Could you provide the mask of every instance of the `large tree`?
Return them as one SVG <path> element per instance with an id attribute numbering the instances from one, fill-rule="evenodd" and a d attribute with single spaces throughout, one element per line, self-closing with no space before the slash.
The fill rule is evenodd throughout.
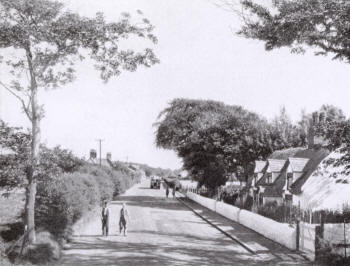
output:
<path id="1" fill-rule="evenodd" d="M 26 170 L 26 176 L 28 183 L 26 188 L 25 221 L 29 234 L 30 243 L 35 242 L 35 231 L 34 210 L 36 190 L 37 168 L 39 156 L 40 134 L 40 121 L 43 116 L 43 108 L 38 101 L 38 90 L 43 89 L 52 89 L 73 81 L 75 74 L 74 66 L 76 61 L 89 57 L 95 62 L 95 67 L 104 81 L 108 81 L 111 77 L 119 75 L 123 71 L 135 71 L 139 65 L 149 67 L 159 61 L 149 47 L 139 52 L 121 47 L 128 47 L 128 43 L 120 43 L 130 37 L 149 40 L 153 45 L 157 40 L 153 33 L 153 27 L 147 19 L 141 18 L 134 22 L 129 14 L 124 14 L 118 22 L 106 22 L 102 13 L 97 13 L 96 18 L 89 18 L 64 10 L 63 4 L 57 1 L 43 0 L 0 0 L 0 57 L 2 72 L 0 85 L 20 101 L 24 112 L 31 123 L 31 145 L 30 162 Z M 138 10 L 139 15 L 143 14 Z"/>
<path id="2" fill-rule="evenodd" d="M 240 14 L 243 19 L 243 25 L 241 29 L 238 33 L 245 37 L 264 41 L 266 50 L 270 50 L 282 47 L 290 47 L 292 52 L 304 52 L 306 46 L 316 48 L 316 55 L 326 55 L 330 53 L 334 59 L 342 59 L 349 63 L 350 59 L 350 22 L 349 18 L 350 10 L 350 1 L 344 0 L 279 0 L 271 1 L 271 5 L 262 5 L 261 2 L 252 0 L 242 0 L 240 12 L 232 1 L 225 1 L 227 5 L 234 7 L 235 11 Z"/>
<path id="3" fill-rule="evenodd" d="M 274 150 L 292 146 L 300 141 L 290 141 L 290 138 L 299 138 L 299 136 L 291 136 L 288 141 L 283 141 L 282 131 L 276 129 L 275 125 L 268 122 L 254 113 L 250 112 L 239 106 L 229 106 L 219 102 L 182 99 L 175 99 L 170 104 L 160 115 L 157 125 L 156 140 L 157 146 L 166 149 L 174 150 L 183 161 L 184 169 L 188 171 L 192 177 L 199 181 L 199 185 L 204 185 L 213 190 L 217 187 L 225 183 L 228 177 L 235 173 L 243 182 L 252 171 L 252 163 L 257 159 L 264 159 Z"/>

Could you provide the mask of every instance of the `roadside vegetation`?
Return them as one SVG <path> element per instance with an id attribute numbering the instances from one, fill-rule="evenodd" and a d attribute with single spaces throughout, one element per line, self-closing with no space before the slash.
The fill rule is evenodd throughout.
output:
<path id="1" fill-rule="evenodd" d="M 40 169 L 37 186 L 35 212 L 35 218 L 37 234 L 36 244 L 25 245 L 21 255 L 22 240 L 15 244 L 25 233 L 24 210 L 26 181 L 25 174 L 29 148 L 30 136 L 18 128 L 10 127 L 0 121 L 0 146 L 8 150 L 9 154 L 0 156 L 0 171 L 2 194 L 0 198 L 1 223 L 0 228 L 1 255 L 3 260 L 7 259 L 4 254 L 6 250 L 7 257 L 14 261 L 20 258 L 33 263 L 46 263 L 59 258 L 62 245 L 72 237 L 72 226 L 83 217 L 100 205 L 103 200 L 111 200 L 140 180 L 140 172 L 132 171 L 121 164 L 117 168 L 89 164 L 73 155 L 70 151 L 57 147 L 50 149 L 42 145 L 40 149 L 40 162 L 37 168 Z"/>
<path id="2" fill-rule="evenodd" d="M 307 147 L 307 133 L 312 115 L 301 111 L 301 120 L 294 124 L 283 107 L 275 118 L 270 121 L 263 117 L 240 106 L 228 105 L 219 102 L 202 100 L 180 99 L 174 99 L 160 114 L 156 125 L 156 143 L 158 147 L 175 151 L 183 161 L 183 167 L 194 180 L 198 181 L 198 187 L 204 186 L 209 189 L 208 194 L 213 197 L 219 186 L 223 185 L 233 177 L 245 182 L 252 173 L 255 160 L 264 160 L 276 150 L 298 147 Z M 346 120 L 341 109 L 330 105 L 323 105 L 318 111 L 324 118 L 327 125 L 333 123 L 341 123 Z"/>

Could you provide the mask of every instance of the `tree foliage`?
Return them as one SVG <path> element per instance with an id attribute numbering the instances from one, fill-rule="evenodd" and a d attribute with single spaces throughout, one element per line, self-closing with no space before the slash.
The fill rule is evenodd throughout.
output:
<path id="1" fill-rule="evenodd" d="M 239 13 L 243 16 L 243 25 L 241 29 L 238 33 L 245 37 L 264 41 L 266 50 L 270 50 L 282 47 L 290 47 L 292 52 L 305 52 L 305 46 L 316 48 L 315 55 L 326 55 L 331 52 L 334 59 L 340 59 L 350 63 L 350 23 L 349 19 L 350 7 L 350 2 L 346 0 L 282 0 L 272 1 L 272 7 L 265 6 L 253 0 L 243 0 L 241 3 L 243 12 Z"/>
<path id="2" fill-rule="evenodd" d="M 174 150 L 183 161 L 183 168 L 189 172 L 192 177 L 199 181 L 199 185 L 204 185 L 212 189 L 224 184 L 227 179 L 234 174 L 244 182 L 248 175 L 253 169 L 253 160 L 266 158 L 274 150 L 299 145 L 301 141 L 298 131 L 294 132 L 294 127 L 289 126 L 290 121 L 284 121 L 289 131 L 286 138 L 285 132 L 278 127 L 283 123 L 277 117 L 274 123 L 270 123 L 256 114 L 248 111 L 239 106 L 229 106 L 219 102 L 211 101 L 176 99 L 160 114 L 158 124 L 157 122 L 156 143 L 158 147 Z"/>
<path id="3" fill-rule="evenodd" d="M 155 44 L 158 40 L 153 34 L 154 27 L 146 18 L 142 18 L 138 21 L 133 22 L 129 14 L 124 13 L 118 22 L 107 22 L 102 13 L 97 13 L 95 18 L 89 18 L 64 10 L 64 6 L 61 2 L 52 0 L 0 0 L 0 63 L 5 75 L 1 77 L 0 85 L 20 101 L 23 110 L 31 123 L 31 143 L 30 162 L 26 170 L 26 176 L 28 183 L 26 190 L 26 222 L 29 232 L 29 243 L 35 242 L 35 231 L 34 210 L 37 179 L 40 174 L 38 166 L 40 149 L 40 122 L 44 114 L 43 108 L 38 101 L 38 89 L 49 89 L 56 88 L 74 80 L 75 76 L 75 70 L 74 66 L 77 61 L 88 57 L 94 61 L 94 65 L 103 81 L 107 81 L 114 76 L 118 76 L 123 71 L 134 71 L 140 66 L 149 67 L 159 62 L 152 49 L 148 47 L 141 51 L 135 51 L 124 47 L 129 47 L 128 43 L 121 43 L 129 38 L 146 39 Z M 139 16 L 143 13 L 139 11 Z"/>
<path id="4" fill-rule="evenodd" d="M 0 187 L 12 188 L 18 186 L 23 186 L 25 183 L 25 170 L 26 172 L 29 157 L 30 143 L 30 134 L 22 131 L 21 128 L 17 128 L 11 127 L 6 124 L 0 120 L 0 148 L 9 151 L 5 154 L 0 154 Z"/>
<path id="5" fill-rule="evenodd" d="M 0 155 L 0 187 L 7 188 L 22 187 L 27 185 L 26 173 L 30 164 L 30 141 L 31 135 L 21 128 L 9 126 L 0 120 L 0 147 L 9 151 L 5 154 Z M 78 170 L 82 166 L 83 161 L 72 154 L 72 152 L 57 146 L 52 149 L 50 149 L 41 144 L 39 157 L 40 159 L 37 168 L 37 177 L 39 182 L 43 182 L 46 178 L 49 182 L 55 177 L 63 173 L 71 173 Z"/>

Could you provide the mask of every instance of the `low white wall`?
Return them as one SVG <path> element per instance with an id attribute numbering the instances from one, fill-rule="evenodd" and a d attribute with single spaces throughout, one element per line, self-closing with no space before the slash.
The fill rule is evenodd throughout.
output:
<path id="1" fill-rule="evenodd" d="M 293 227 L 291 227 L 287 224 L 280 223 L 273 220 L 257 214 L 244 210 L 242 210 L 240 214 L 240 223 L 249 228 L 278 243 L 287 247 L 291 249 L 296 249 L 296 229 Z"/>
<path id="2" fill-rule="evenodd" d="M 203 206 L 213 211 L 216 211 L 216 202 L 215 200 L 200 196 L 200 195 L 191 192 L 187 192 L 187 197 Z"/>
<path id="3" fill-rule="evenodd" d="M 249 228 L 274 241 L 291 249 L 296 249 L 296 229 L 286 224 L 279 223 L 273 220 L 251 212 L 237 208 L 237 207 L 221 202 L 206 198 L 191 192 L 188 192 L 187 195 L 190 199 L 209 209 L 210 209 L 229 219 L 239 223 Z"/>
<path id="4" fill-rule="evenodd" d="M 315 258 L 315 229 L 316 225 L 314 224 L 310 224 L 301 222 L 300 225 L 300 236 L 299 249 L 304 252 L 309 259 L 313 261 Z"/>
<path id="5" fill-rule="evenodd" d="M 334 245 L 335 245 L 340 244 L 344 244 L 344 225 L 345 224 L 342 223 L 338 224 L 324 224 L 324 240 Z M 345 238 L 348 245 L 350 242 L 350 224 L 346 222 L 345 227 Z M 343 256 L 345 255 L 345 251 L 344 247 L 339 247 L 337 248 L 334 246 L 334 252 Z M 347 254 L 350 254 L 350 248 L 347 248 Z"/>

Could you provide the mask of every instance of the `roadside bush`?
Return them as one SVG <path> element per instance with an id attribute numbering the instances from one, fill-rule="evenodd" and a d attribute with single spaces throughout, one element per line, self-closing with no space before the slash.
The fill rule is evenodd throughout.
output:
<path id="1" fill-rule="evenodd" d="M 48 231 L 59 239 L 63 238 L 66 239 L 70 237 L 72 225 L 80 219 L 84 214 L 98 206 L 105 200 L 110 200 L 122 193 L 133 185 L 139 178 L 139 176 L 128 174 L 124 171 L 118 171 L 105 167 L 99 167 L 94 165 L 84 164 L 78 171 L 71 173 L 65 173 L 55 177 L 49 178 L 38 183 L 37 191 L 37 197 L 35 213 L 38 227 Z"/>

